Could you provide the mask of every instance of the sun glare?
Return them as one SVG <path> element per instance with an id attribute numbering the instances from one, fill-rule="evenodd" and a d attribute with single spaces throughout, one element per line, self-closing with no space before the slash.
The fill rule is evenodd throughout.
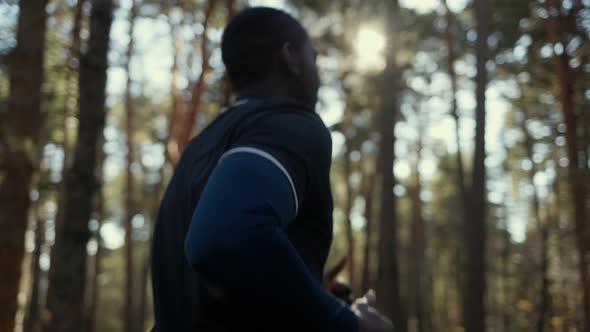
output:
<path id="1" fill-rule="evenodd" d="M 385 52 L 386 41 L 384 35 L 380 32 L 372 28 L 364 27 L 358 31 L 355 43 L 356 57 L 357 57 L 356 64 L 359 69 L 365 71 L 377 71 L 381 70 L 385 67 L 384 50 Z"/>

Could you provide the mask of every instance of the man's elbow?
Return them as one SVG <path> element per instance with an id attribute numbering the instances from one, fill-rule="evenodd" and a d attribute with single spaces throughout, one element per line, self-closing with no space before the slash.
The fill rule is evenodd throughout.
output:
<path id="1" fill-rule="evenodd" d="M 219 250 L 218 246 L 215 241 L 211 241 L 205 236 L 201 236 L 193 233 L 203 233 L 196 229 L 190 231 L 185 240 L 184 249 L 186 258 L 190 266 L 196 271 L 202 271 L 206 269 L 217 259 L 216 254 Z"/>
<path id="2" fill-rule="evenodd" d="M 211 223 L 200 223 L 199 220 L 194 220 L 185 239 L 184 246 L 185 257 L 192 269 L 202 274 L 212 275 L 218 275 L 226 273 L 226 271 L 220 262 L 226 262 L 234 260 L 239 257 L 240 253 L 232 238 L 220 237 L 220 233 L 228 233 L 222 231 L 217 227 L 213 227 Z M 219 221 L 213 224 L 219 227 Z M 211 225 L 203 228 L 202 225 Z"/>

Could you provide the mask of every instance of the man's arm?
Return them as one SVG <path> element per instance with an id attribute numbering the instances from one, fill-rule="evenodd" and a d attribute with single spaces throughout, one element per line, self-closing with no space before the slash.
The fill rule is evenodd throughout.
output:
<path id="1" fill-rule="evenodd" d="M 315 280 L 286 236 L 283 227 L 295 217 L 297 201 L 294 185 L 288 174 L 278 161 L 268 154 L 243 151 L 242 153 L 233 153 L 223 158 L 210 177 L 193 216 L 185 244 L 186 255 L 192 267 L 207 279 L 244 296 L 248 311 L 287 324 L 280 330 L 325 331 L 358 331 L 358 323 L 355 315 L 342 303 L 324 290 L 320 283 Z"/>

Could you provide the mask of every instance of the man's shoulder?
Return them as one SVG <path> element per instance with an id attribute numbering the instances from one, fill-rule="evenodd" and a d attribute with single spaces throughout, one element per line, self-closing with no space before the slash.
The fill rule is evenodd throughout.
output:
<path id="1" fill-rule="evenodd" d="M 253 139 L 262 141 L 266 140 L 273 145 L 288 145 L 292 147 L 299 147 L 305 150 L 315 150 L 320 147 L 324 149 L 331 146 L 331 135 L 329 130 L 321 119 L 316 113 L 311 111 L 293 108 L 276 108 L 272 109 L 262 109 L 251 117 L 252 118 L 240 125 L 239 135 L 243 137 L 250 137 Z"/>
<path id="2" fill-rule="evenodd" d="M 271 129 L 283 130 L 289 133 L 294 133 L 300 131 L 302 134 L 307 132 L 307 136 L 314 134 L 321 135 L 329 132 L 320 116 L 310 107 L 301 103 L 288 100 L 270 100 L 260 104 L 257 108 L 256 112 L 253 112 L 252 120 L 243 127 L 253 129 L 257 127 L 267 127 Z"/>

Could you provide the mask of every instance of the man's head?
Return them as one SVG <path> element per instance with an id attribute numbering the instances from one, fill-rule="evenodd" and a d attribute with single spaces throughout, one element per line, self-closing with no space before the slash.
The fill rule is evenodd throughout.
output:
<path id="1" fill-rule="evenodd" d="M 222 58 L 235 91 L 239 94 L 250 93 L 282 94 L 313 106 L 317 100 L 317 93 L 319 86 L 319 78 L 316 63 L 316 52 L 310 40 L 306 31 L 298 21 L 285 12 L 275 9 L 263 7 L 257 7 L 243 10 L 235 16 L 225 29 L 222 40 Z"/>

